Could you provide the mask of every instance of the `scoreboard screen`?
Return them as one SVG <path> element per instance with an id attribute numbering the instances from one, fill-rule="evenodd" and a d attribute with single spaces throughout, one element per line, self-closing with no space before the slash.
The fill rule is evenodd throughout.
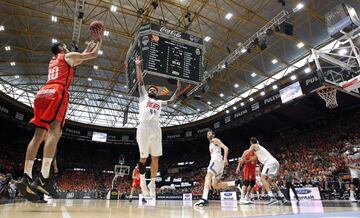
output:
<path id="1" fill-rule="evenodd" d="M 127 76 L 129 88 L 129 94 L 136 96 L 138 94 L 135 86 L 137 83 L 135 67 L 135 60 L 137 56 L 140 56 L 142 60 L 142 68 L 145 84 L 151 84 L 162 85 L 170 90 L 176 88 L 176 83 L 174 83 L 174 79 L 179 79 L 182 83 L 184 87 L 190 87 L 185 91 L 189 91 L 202 83 L 203 59 L 204 59 L 205 47 L 201 38 L 185 33 L 180 32 L 176 30 L 172 30 L 156 24 L 145 24 L 139 28 L 139 32 L 135 37 L 129 48 L 126 58 L 127 64 Z"/>
<path id="2" fill-rule="evenodd" d="M 201 49 L 196 47 L 184 44 L 171 39 L 168 39 L 154 34 L 142 36 L 141 41 L 141 50 L 142 58 L 144 61 L 144 70 L 151 71 L 157 73 L 164 74 L 178 78 L 199 82 L 201 81 L 200 74 L 200 66 L 202 58 L 202 53 Z"/>

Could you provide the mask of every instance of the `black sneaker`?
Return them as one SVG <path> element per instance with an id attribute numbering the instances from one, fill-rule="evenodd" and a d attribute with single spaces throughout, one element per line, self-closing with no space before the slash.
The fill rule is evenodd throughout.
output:
<path id="1" fill-rule="evenodd" d="M 57 192 L 56 187 L 53 181 L 54 180 L 52 180 L 48 178 L 46 180 L 40 173 L 40 176 L 34 180 L 35 181 L 31 184 L 32 188 L 38 192 L 39 192 L 52 197 L 54 199 L 60 198 Z"/>
<path id="2" fill-rule="evenodd" d="M 202 199 L 195 203 L 194 206 L 195 207 L 203 207 L 208 206 L 209 202 L 208 200 L 202 198 Z"/>
<path id="3" fill-rule="evenodd" d="M 129 202 L 131 203 L 132 202 L 132 198 L 129 198 Z"/>
<path id="4" fill-rule="evenodd" d="M 17 189 L 24 198 L 30 201 L 35 203 L 39 201 L 40 199 L 40 197 L 38 193 L 32 188 L 30 184 L 33 182 L 31 178 L 26 174 L 24 173 L 23 177 L 15 183 L 15 185 Z"/>

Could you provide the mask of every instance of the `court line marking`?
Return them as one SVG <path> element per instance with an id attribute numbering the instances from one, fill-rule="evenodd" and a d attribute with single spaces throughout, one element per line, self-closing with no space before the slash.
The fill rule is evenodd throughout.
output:
<path id="1" fill-rule="evenodd" d="M 65 206 L 61 206 L 62 216 L 64 218 L 71 218 L 71 217 L 67 210 Z"/>

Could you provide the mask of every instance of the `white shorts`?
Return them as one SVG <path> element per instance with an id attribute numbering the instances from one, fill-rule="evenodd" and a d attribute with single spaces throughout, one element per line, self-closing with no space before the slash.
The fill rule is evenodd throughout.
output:
<path id="1" fill-rule="evenodd" d="M 354 178 L 360 178 L 360 170 L 354 169 L 349 169 L 350 171 L 351 176 L 352 180 Z"/>
<path id="2" fill-rule="evenodd" d="M 136 138 L 139 147 L 140 157 L 143 158 L 147 158 L 149 155 L 157 157 L 162 156 L 162 132 L 160 127 L 158 126 L 143 126 L 139 125 L 137 129 Z"/>
<path id="3" fill-rule="evenodd" d="M 223 174 L 224 168 L 224 162 L 222 158 L 218 158 L 214 159 L 211 159 L 207 171 L 212 173 L 218 179 L 220 179 Z"/>
<path id="4" fill-rule="evenodd" d="M 264 165 L 263 170 L 262 169 L 261 175 L 264 175 L 269 177 L 272 178 L 276 177 L 279 170 L 279 163 L 276 159 L 272 158 L 268 160 L 267 160 Z"/>

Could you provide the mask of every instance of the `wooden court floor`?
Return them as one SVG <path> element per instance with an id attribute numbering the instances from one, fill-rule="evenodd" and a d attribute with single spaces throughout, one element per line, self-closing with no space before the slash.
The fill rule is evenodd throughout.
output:
<path id="1" fill-rule="evenodd" d="M 304 201 L 297 203 L 293 201 L 291 206 L 277 205 L 267 206 L 261 202 L 257 202 L 253 205 L 238 205 L 237 202 L 229 202 L 211 201 L 208 207 L 201 209 L 197 209 L 192 206 L 194 202 L 170 201 L 161 201 L 153 202 L 153 204 L 143 205 L 136 201 L 130 203 L 126 201 L 92 200 L 60 200 L 51 200 L 46 204 L 36 204 L 28 202 L 10 203 L 0 204 L 0 217 L 19 218 L 37 217 L 66 218 L 110 218 L 114 217 L 119 218 L 149 218 L 153 217 L 160 218 L 181 218 L 194 217 L 208 218 L 217 217 L 221 218 L 226 217 L 230 218 L 241 217 L 265 217 L 269 216 L 283 218 L 310 218 L 314 217 L 329 218 L 338 217 L 349 218 L 360 217 L 360 203 L 352 203 L 344 201 Z"/>

